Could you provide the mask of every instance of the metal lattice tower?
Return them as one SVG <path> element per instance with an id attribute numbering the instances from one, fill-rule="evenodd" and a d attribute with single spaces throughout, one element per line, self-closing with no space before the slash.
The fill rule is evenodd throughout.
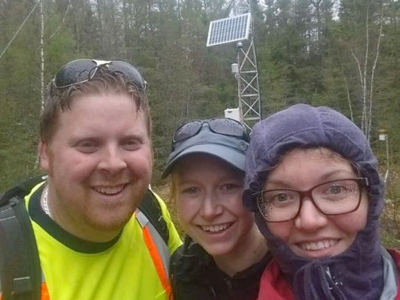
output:
<path id="1" fill-rule="evenodd" d="M 250 0 L 234 0 L 230 18 L 213 21 L 211 22 L 207 41 L 207 46 L 211 46 L 233 42 L 237 42 L 237 53 L 236 62 L 232 64 L 232 71 L 237 80 L 239 107 L 242 123 L 250 129 L 257 122 L 262 118 L 261 107 L 261 102 L 256 55 L 256 51 L 254 43 L 254 22 L 252 17 Z"/>

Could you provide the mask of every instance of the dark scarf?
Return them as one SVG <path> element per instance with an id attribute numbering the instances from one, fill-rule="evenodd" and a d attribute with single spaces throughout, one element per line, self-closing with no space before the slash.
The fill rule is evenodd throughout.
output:
<path id="1" fill-rule="evenodd" d="M 269 251 L 259 262 L 254 264 L 232 276 L 227 275 L 217 267 L 213 259 L 200 245 L 193 242 L 190 237 L 186 237 L 183 246 L 177 249 L 171 258 L 171 266 L 170 271 L 172 288 L 173 286 L 174 299 L 179 300 L 198 299 L 202 299 L 210 300 L 214 299 L 223 300 L 240 300 L 252 300 L 257 298 L 260 280 L 266 266 L 272 258 L 272 256 Z"/>

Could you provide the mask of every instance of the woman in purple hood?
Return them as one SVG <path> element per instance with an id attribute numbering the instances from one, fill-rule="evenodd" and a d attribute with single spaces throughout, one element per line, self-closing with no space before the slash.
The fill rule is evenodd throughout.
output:
<path id="1" fill-rule="evenodd" d="M 256 213 L 256 223 L 267 240 L 269 247 L 275 258 L 266 268 L 262 277 L 258 300 L 346 300 L 380 300 L 399 299 L 398 284 L 400 255 L 394 251 L 387 250 L 382 247 L 379 235 L 379 219 L 384 203 L 384 186 L 377 169 L 377 160 L 373 153 L 365 136 L 359 128 L 343 115 L 327 107 L 314 107 L 303 104 L 298 104 L 272 115 L 254 126 L 250 145 L 246 159 L 246 189 L 244 195 L 244 204 Z"/>

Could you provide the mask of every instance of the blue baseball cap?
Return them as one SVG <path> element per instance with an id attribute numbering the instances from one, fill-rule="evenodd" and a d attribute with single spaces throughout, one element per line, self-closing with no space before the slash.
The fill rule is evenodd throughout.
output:
<path id="1" fill-rule="evenodd" d="M 176 163 L 185 157 L 191 154 L 208 154 L 219 158 L 238 169 L 244 171 L 245 167 L 245 155 L 249 145 L 249 137 L 244 126 L 240 122 L 227 118 L 213 118 L 215 119 L 199 120 L 186 123 L 179 127 L 175 132 L 172 151 L 169 156 L 164 170 L 162 174 L 162 178 L 167 177 L 172 171 Z M 180 135 L 185 137 L 178 139 Z M 184 132 L 186 129 L 188 132 Z"/>

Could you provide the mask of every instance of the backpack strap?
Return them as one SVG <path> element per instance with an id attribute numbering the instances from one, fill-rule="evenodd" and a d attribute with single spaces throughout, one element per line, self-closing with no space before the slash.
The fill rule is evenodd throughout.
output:
<path id="1" fill-rule="evenodd" d="M 43 177 L 36 177 L 26 182 L 25 182 L 5 193 L 0 200 L 0 275 L 2 294 L 4 300 L 36 300 L 40 299 L 41 283 L 41 269 L 38 251 L 30 219 L 25 205 L 24 196 L 29 193 L 32 187 L 43 180 Z"/>
<path id="2" fill-rule="evenodd" d="M 0 194 L 0 207 L 6 205 L 12 198 L 17 197 L 23 198 L 30 193 L 30 192 L 34 186 L 47 179 L 47 175 L 40 175 L 27 180 L 21 183 L 3 194 Z"/>
<path id="3" fill-rule="evenodd" d="M 171 286 L 169 280 L 169 266 L 170 254 L 168 246 L 168 241 L 169 233 L 167 225 L 163 217 L 162 209 L 155 195 L 149 189 L 142 200 L 142 202 L 137 211 L 136 218 L 142 228 L 144 241 L 148 250 L 159 278 L 161 284 L 169 297 L 171 293 Z"/>
<path id="4" fill-rule="evenodd" d="M 167 246 L 169 239 L 169 232 L 166 221 L 163 216 L 161 206 L 153 192 L 149 188 L 145 194 L 143 200 L 139 206 L 139 210 L 147 217 L 150 222 L 155 228 L 162 238 Z"/>

